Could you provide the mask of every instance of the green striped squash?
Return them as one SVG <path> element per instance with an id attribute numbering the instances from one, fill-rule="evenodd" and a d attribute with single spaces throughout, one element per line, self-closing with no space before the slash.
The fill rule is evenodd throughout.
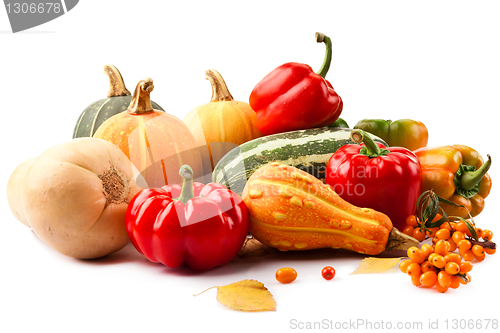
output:
<path id="1" fill-rule="evenodd" d="M 231 150 L 218 162 L 212 174 L 212 181 L 223 185 L 241 195 L 248 179 L 260 167 L 271 162 L 276 162 L 296 167 L 324 181 L 327 162 L 334 152 L 344 145 L 354 143 L 350 138 L 351 129 L 343 128 L 324 127 L 319 128 L 287 132 L 261 137 L 245 143 Z M 370 134 L 375 141 L 387 145 L 382 139 Z"/>
<path id="2" fill-rule="evenodd" d="M 131 102 L 132 96 L 125 86 L 122 76 L 115 66 L 111 65 L 104 66 L 104 71 L 109 79 L 110 87 L 107 98 L 96 101 L 87 107 L 81 114 L 75 126 L 73 134 L 73 138 L 82 137 L 92 137 L 95 132 L 104 121 L 113 116 L 126 110 Z M 159 105 L 152 101 L 151 102 L 153 109 L 157 110 L 164 111 Z"/>

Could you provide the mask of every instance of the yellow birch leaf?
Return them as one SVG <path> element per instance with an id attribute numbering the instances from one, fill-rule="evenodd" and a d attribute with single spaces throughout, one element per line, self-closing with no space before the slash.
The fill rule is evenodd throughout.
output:
<path id="1" fill-rule="evenodd" d="M 356 274 L 363 274 L 380 273 L 385 271 L 398 264 L 401 258 L 377 258 L 369 257 L 364 259 L 360 262 L 359 266 L 355 271 L 351 273 L 351 275 Z"/>
<path id="2" fill-rule="evenodd" d="M 234 310 L 251 312 L 256 311 L 276 311 L 276 303 L 272 295 L 265 286 L 261 282 L 254 280 L 247 280 L 249 279 L 223 286 L 217 286 L 217 300 L 222 304 Z"/>

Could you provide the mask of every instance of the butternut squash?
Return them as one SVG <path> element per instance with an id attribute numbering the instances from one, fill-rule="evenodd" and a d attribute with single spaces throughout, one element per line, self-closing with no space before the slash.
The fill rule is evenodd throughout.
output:
<path id="1" fill-rule="evenodd" d="M 392 224 L 388 216 L 372 209 L 357 207 L 340 198 L 331 186 L 323 184 L 319 179 L 297 168 L 274 162 L 259 168 L 249 179 L 242 196 L 249 210 L 251 218 L 249 231 L 254 238 L 267 245 L 283 251 L 292 250 L 303 250 L 332 247 L 350 250 L 360 253 L 371 255 L 376 255 L 386 250 L 405 249 L 418 244 L 416 240 L 399 232 Z"/>
<path id="2" fill-rule="evenodd" d="M 22 213 L 28 224 L 39 238 L 57 251 L 69 256 L 82 259 L 89 259 L 101 257 L 123 248 L 129 241 L 124 224 L 125 214 L 130 200 L 141 189 L 135 183 L 131 162 L 118 147 L 104 140 L 86 137 L 76 139 L 51 147 L 35 159 L 27 171 L 21 184 L 14 184 L 13 188 L 21 187 L 21 201 Z"/>
<path id="3" fill-rule="evenodd" d="M 7 197 L 9 206 L 12 212 L 16 219 L 29 228 L 30 226 L 25 214 L 24 209 L 21 198 L 22 185 L 26 174 L 29 169 L 34 162 L 35 158 L 31 158 L 18 165 L 9 178 L 7 186 Z"/>

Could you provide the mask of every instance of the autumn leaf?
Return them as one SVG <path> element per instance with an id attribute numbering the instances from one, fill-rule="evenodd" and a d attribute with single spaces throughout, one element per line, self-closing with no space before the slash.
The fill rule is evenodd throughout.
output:
<path id="1" fill-rule="evenodd" d="M 380 273 L 385 271 L 398 264 L 401 258 L 376 258 L 370 257 L 364 259 L 360 262 L 359 267 L 355 271 L 351 273 L 351 275 L 356 274 L 363 274 Z"/>
<path id="2" fill-rule="evenodd" d="M 276 311 L 276 303 L 268 289 L 261 282 L 254 280 L 247 280 L 249 279 L 223 286 L 212 287 L 194 296 L 197 296 L 212 288 L 217 288 L 217 300 L 222 304 L 234 310 L 251 312 L 256 311 Z"/>

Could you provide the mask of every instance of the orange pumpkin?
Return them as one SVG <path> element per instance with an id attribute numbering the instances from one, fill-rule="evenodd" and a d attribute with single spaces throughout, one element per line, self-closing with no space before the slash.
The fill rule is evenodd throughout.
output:
<path id="1" fill-rule="evenodd" d="M 218 71 L 210 69 L 206 71 L 205 76 L 211 83 L 212 87 L 212 95 L 211 102 L 201 105 L 190 111 L 183 120 L 191 131 L 196 139 L 198 146 L 208 146 L 212 169 L 213 170 L 218 161 L 229 151 L 239 145 L 262 136 L 254 123 L 256 115 L 247 102 L 235 101 L 230 93 L 224 80 Z"/>
<path id="2" fill-rule="evenodd" d="M 177 172 L 184 163 L 190 165 L 199 181 L 202 181 L 203 173 L 202 159 L 195 139 L 189 129 L 181 120 L 174 116 L 152 108 L 150 94 L 154 87 L 153 82 L 150 78 L 145 78 L 138 83 L 129 106 L 127 110 L 108 119 L 95 132 L 94 137 L 110 141 L 121 149 L 128 157 L 143 177 L 149 187 L 158 187 L 168 184 L 182 183 L 182 179 Z"/>

